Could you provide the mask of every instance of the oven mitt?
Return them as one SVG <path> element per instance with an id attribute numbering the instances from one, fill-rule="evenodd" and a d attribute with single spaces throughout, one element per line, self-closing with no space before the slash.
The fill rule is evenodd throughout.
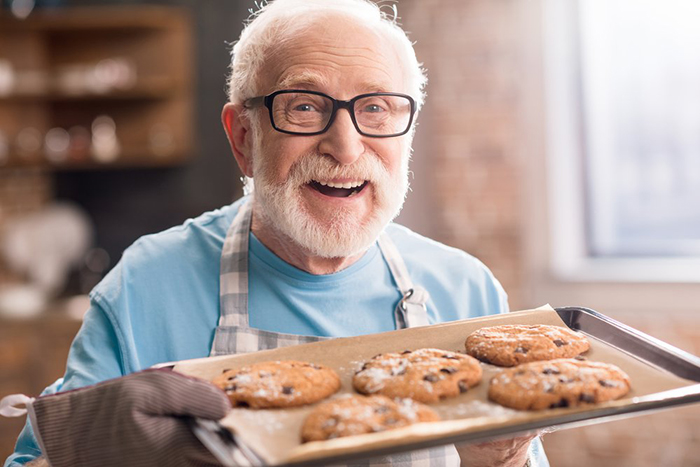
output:
<path id="1" fill-rule="evenodd" d="M 229 400 L 221 390 L 202 380 L 194 379 L 166 370 L 147 370 L 85 388 L 38 398 L 33 402 L 30 414 L 35 434 L 45 455 L 52 467 L 73 466 L 199 466 L 220 465 L 213 456 L 194 435 L 187 423 L 186 417 L 219 420 L 227 414 L 231 407 Z"/>

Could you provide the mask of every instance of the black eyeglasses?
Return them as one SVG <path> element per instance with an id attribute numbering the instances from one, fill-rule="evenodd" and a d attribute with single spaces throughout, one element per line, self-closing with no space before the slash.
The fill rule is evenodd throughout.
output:
<path id="1" fill-rule="evenodd" d="M 326 132 L 332 124 L 339 108 L 344 108 L 349 112 L 354 126 L 361 135 L 381 138 L 401 136 L 409 132 L 415 112 L 415 101 L 409 95 L 379 92 L 359 95 L 348 101 L 337 100 L 320 92 L 301 90 L 280 90 L 267 95 L 255 97 L 244 101 L 244 107 L 251 108 L 264 104 L 269 110 L 270 121 L 274 129 L 283 133 L 298 135 L 317 135 Z"/>

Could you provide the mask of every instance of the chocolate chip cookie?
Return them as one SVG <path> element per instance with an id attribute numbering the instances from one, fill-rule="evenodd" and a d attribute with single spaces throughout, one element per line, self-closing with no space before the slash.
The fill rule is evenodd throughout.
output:
<path id="1" fill-rule="evenodd" d="M 453 397 L 465 392 L 481 380 L 482 370 L 477 360 L 467 355 L 436 349 L 421 349 L 413 351 L 407 350 L 400 353 L 390 353 L 378 355 L 364 363 L 363 367 L 353 376 L 353 386 L 359 392 L 365 394 L 380 394 L 390 397 L 410 398 L 425 403 L 432 403 L 442 399 Z"/>
<path id="2" fill-rule="evenodd" d="M 361 434 L 385 431 L 409 425 L 414 423 L 436 421 L 440 419 L 434 411 L 426 406 L 409 399 L 400 399 L 392 400 L 386 397 L 378 395 L 370 396 L 347 395 L 321 403 L 307 418 L 302 426 L 302 442 L 324 440 Z"/>
<path id="3" fill-rule="evenodd" d="M 548 361 L 527 363 L 513 368 L 505 369 L 491 380 L 488 393 L 489 399 L 504 406 L 521 410 L 537 410 L 562 407 L 573 407 L 591 404 L 617 399 L 627 394 L 630 388 L 630 381 L 628 375 L 615 365 L 574 359 L 560 359 Z"/>
<path id="4" fill-rule="evenodd" d="M 465 343 L 467 353 L 484 362 L 496 365 L 509 367 L 528 362 L 574 357 L 588 350 L 589 344 L 586 338 L 581 334 L 564 327 L 544 325 L 502 325 L 481 328 L 468 336 Z"/>
<path id="5" fill-rule="evenodd" d="M 237 369 L 224 370 L 222 374 L 212 380 L 212 383 L 221 388 L 228 396 L 234 407 L 266 408 L 281 407 L 293 407 L 313 403 L 329 396 L 336 392 L 340 387 L 340 379 L 335 371 L 324 366 L 306 362 L 296 361 L 275 361 L 259 363 Z"/>

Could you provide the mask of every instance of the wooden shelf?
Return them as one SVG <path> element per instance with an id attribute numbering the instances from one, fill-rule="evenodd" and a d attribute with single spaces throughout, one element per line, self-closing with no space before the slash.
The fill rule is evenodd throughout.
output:
<path id="1" fill-rule="evenodd" d="M 185 164 L 191 159 L 191 155 L 180 152 L 170 153 L 166 156 L 157 154 L 152 151 L 146 149 L 138 151 L 132 151 L 128 153 L 121 153 L 119 157 L 112 161 L 106 162 L 101 162 L 91 159 L 77 161 L 51 162 L 43 156 L 37 156 L 28 160 L 10 155 L 9 162 L 1 166 L 0 169 L 31 168 L 38 168 L 46 170 L 61 172 L 68 171 L 93 171 L 118 169 L 119 170 L 142 168 L 161 168 L 181 166 Z"/>
<path id="2" fill-rule="evenodd" d="M 35 9 L 27 19 L 17 19 L 8 10 L 0 10 L 0 29 L 11 31 L 54 32 L 84 33 L 96 30 L 100 31 L 111 30 L 119 31 L 140 30 L 160 30 L 181 26 L 183 16 L 188 16 L 188 12 L 182 8 L 151 5 L 140 5 L 118 6 L 104 6 L 64 7 L 57 8 Z"/>
<path id="3" fill-rule="evenodd" d="M 152 78 L 140 80 L 135 86 L 124 89 L 113 89 L 102 92 L 94 91 L 70 92 L 54 86 L 50 89 L 40 91 L 24 92 L 18 92 L 6 95 L 0 95 L 0 103 L 18 101 L 22 102 L 31 101 L 41 101 L 56 102 L 65 101 L 116 100 L 147 100 L 168 99 L 179 92 L 178 83 L 167 77 L 161 78 Z"/>
<path id="4" fill-rule="evenodd" d="M 80 327 L 81 321 L 51 309 L 34 318 L 13 318 L 0 316 L 0 391 L 3 396 L 10 394 L 21 393 L 37 397 L 45 387 L 63 375 L 67 356 L 72 340 Z M 0 457 L 4 458 L 14 451 L 15 442 L 25 422 L 25 417 L 11 419 L 0 417 Z"/>
<path id="5" fill-rule="evenodd" d="M 5 88 L 0 96 L 0 132 L 10 144 L 10 153 L 23 153 L 20 136 L 26 128 L 36 129 L 43 138 L 52 128 L 68 129 L 78 126 L 90 131 L 97 116 L 108 115 L 115 123 L 116 137 L 121 147 L 119 159 L 106 165 L 96 162 L 51 164 L 38 155 L 26 161 L 14 156 L 0 169 L 31 166 L 55 170 L 103 170 L 111 168 L 178 166 L 193 155 L 194 138 L 193 71 L 192 58 L 193 36 L 189 11 L 183 8 L 136 5 L 37 9 L 25 21 L 14 18 L 5 10 L 0 10 L 0 61 L 9 66 L 15 78 L 11 89 Z M 148 149 L 154 128 L 164 128 L 173 145 L 166 155 L 158 155 Z M 104 68 L 105 63 L 118 64 L 120 68 Z"/>

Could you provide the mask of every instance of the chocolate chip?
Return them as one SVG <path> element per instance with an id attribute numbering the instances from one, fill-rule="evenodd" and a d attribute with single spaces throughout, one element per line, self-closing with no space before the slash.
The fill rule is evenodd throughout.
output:
<path id="1" fill-rule="evenodd" d="M 595 402 L 595 398 L 593 395 L 585 393 L 581 393 L 579 399 L 582 402 L 591 403 Z"/>
<path id="2" fill-rule="evenodd" d="M 444 367 L 446 368 L 441 368 L 440 371 L 449 374 L 453 374 L 457 372 L 458 370 L 457 368 L 451 367 Z"/>
<path id="3" fill-rule="evenodd" d="M 364 363 L 361 370 L 362 371 L 367 369 L 369 365 L 368 363 Z"/>
<path id="4" fill-rule="evenodd" d="M 615 387 L 615 386 L 614 382 L 607 380 L 599 380 L 599 384 L 603 387 Z"/>
<path id="5" fill-rule="evenodd" d="M 482 362 L 487 364 L 491 364 L 491 361 L 485 357 L 481 356 L 479 356 L 478 359 Z"/>
<path id="6" fill-rule="evenodd" d="M 468 391 L 469 388 L 467 383 L 466 380 L 461 380 L 458 382 L 458 386 L 460 393 L 464 393 Z"/>
<path id="7" fill-rule="evenodd" d="M 559 382 L 565 384 L 571 383 L 575 380 L 573 378 L 565 377 L 563 376 L 558 378 Z"/>
<path id="8" fill-rule="evenodd" d="M 375 359 L 381 356 L 383 354 L 378 354 L 374 356 L 373 355 L 372 359 Z"/>
<path id="9" fill-rule="evenodd" d="M 562 347 L 560 346 L 568 345 L 568 342 L 563 341 L 559 339 L 552 340 L 554 341 L 552 342 L 558 347 Z"/>
<path id="10" fill-rule="evenodd" d="M 282 393 L 286 395 L 288 395 L 292 394 L 294 390 L 293 387 L 289 386 L 283 386 L 282 389 Z"/>
<path id="11" fill-rule="evenodd" d="M 234 375 L 230 377 L 229 376 L 228 381 L 232 381 L 236 379 L 237 377 L 237 375 Z"/>
<path id="12" fill-rule="evenodd" d="M 438 376 L 437 376 L 433 374 L 426 374 L 423 379 L 426 381 L 431 382 L 436 382 L 439 380 Z"/>
<path id="13" fill-rule="evenodd" d="M 514 350 L 514 353 L 518 353 L 527 354 L 529 350 L 529 349 L 523 347 L 519 347 Z"/>
<path id="14" fill-rule="evenodd" d="M 413 352 L 410 350 L 406 350 L 402 352 L 401 351 L 401 355 L 409 354 Z"/>
<path id="15" fill-rule="evenodd" d="M 247 402 L 243 401 L 237 401 L 234 405 L 238 407 L 249 407 L 249 404 Z"/>
<path id="16" fill-rule="evenodd" d="M 225 369 L 221 371 L 223 372 L 221 373 L 225 373 L 232 370 L 230 369 Z"/>
<path id="17" fill-rule="evenodd" d="M 562 398 L 558 403 L 555 403 L 551 404 L 549 408 L 559 408 L 568 407 L 569 405 L 569 403 L 567 399 Z"/>
<path id="18" fill-rule="evenodd" d="M 237 389 L 237 385 L 235 384 L 231 384 L 233 385 L 228 386 L 223 390 L 226 392 L 230 392 L 238 390 Z"/>
<path id="19" fill-rule="evenodd" d="M 553 368 L 549 367 L 544 369 L 543 369 L 542 373 L 547 375 L 556 374 L 560 374 L 560 370 L 556 368 Z"/>
<path id="20" fill-rule="evenodd" d="M 459 358 L 453 355 L 449 355 L 445 354 L 446 355 L 442 355 L 442 358 L 450 359 L 455 360 L 459 360 Z"/>

